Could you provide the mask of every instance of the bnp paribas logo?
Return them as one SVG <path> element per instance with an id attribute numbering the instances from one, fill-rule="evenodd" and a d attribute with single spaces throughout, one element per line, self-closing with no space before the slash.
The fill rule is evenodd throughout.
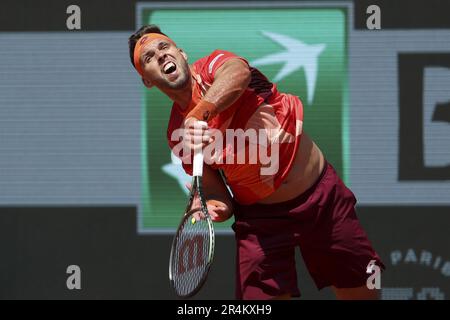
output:
<path id="1" fill-rule="evenodd" d="M 269 54 L 263 57 L 251 62 L 251 66 L 258 67 L 267 65 L 282 64 L 282 66 L 272 81 L 277 83 L 293 73 L 303 71 L 306 79 L 307 95 L 307 99 L 308 105 L 311 105 L 314 97 L 316 83 L 318 70 L 318 60 L 319 56 L 326 47 L 326 44 L 313 44 L 309 45 L 303 42 L 299 39 L 294 38 L 287 35 L 273 32 L 267 32 L 263 31 L 262 34 L 283 47 L 285 49 L 278 52 Z"/>
<path id="2" fill-rule="evenodd" d="M 340 8 L 261 9 L 257 10 L 243 9 L 220 9 L 170 10 L 152 9 L 151 6 L 141 8 L 141 22 L 158 24 L 168 34 L 176 40 L 177 44 L 187 52 L 191 63 L 217 49 L 221 49 L 231 51 L 247 59 L 253 67 L 257 68 L 278 86 L 279 91 L 293 94 L 300 97 L 304 105 L 304 129 L 318 144 L 346 182 L 349 165 L 348 141 L 347 76 L 347 9 Z M 140 212 L 140 229 L 144 231 L 173 229 L 177 226 L 185 204 L 187 191 L 185 184 L 191 180 L 183 171 L 180 160 L 171 153 L 167 144 L 166 133 L 171 103 L 165 96 L 156 90 L 144 90 L 142 147 L 143 163 L 142 177 L 143 185 Z M 217 225 L 218 229 L 229 229 L 230 223 Z"/>

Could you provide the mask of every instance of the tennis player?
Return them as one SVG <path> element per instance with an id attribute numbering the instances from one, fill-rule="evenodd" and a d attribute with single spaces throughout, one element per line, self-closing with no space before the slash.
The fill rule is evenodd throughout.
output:
<path id="1" fill-rule="evenodd" d="M 167 134 L 169 146 L 173 149 L 178 142 L 171 139 L 175 129 L 186 129 L 185 143 L 191 143 L 194 136 L 204 145 L 211 142 L 211 129 L 256 130 L 264 129 L 268 134 L 268 141 L 260 144 L 277 151 L 277 171 L 269 175 L 260 174 L 267 164 L 262 164 L 259 157 L 257 163 L 213 163 L 204 167 L 203 180 L 205 194 L 213 221 L 225 221 L 234 214 L 235 220 L 233 227 L 237 244 L 236 273 L 236 299 L 284 299 L 299 296 L 294 254 L 295 248 L 299 246 L 306 265 L 318 289 L 331 286 L 338 299 L 377 299 L 377 290 L 368 289 L 366 268 L 373 259 L 382 270 L 384 266 L 370 243 L 355 214 L 356 198 L 350 189 L 346 187 L 319 148 L 303 129 L 303 106 L 298 97 L 278 91 L 276 84 L 272 83 L 258 70 L 250 66 L 246 60 L 228 51 L 216 50 L 189 66 L 187 54 L 155 25 L 146 25 L 129 37 L 129 45 L 131 62 L 148 88 L 156 87 L 173 101 Z M 235 151 L 224 146 L 223 158 L 233 156 Z M 218 170 L 223 173 L 234 197 L 230 196 Z M 192 165 L 183 160 L 183 167 L 188 174 L 192 175 Z M 199 120 L 208 122 L 208 129 L 194 126 Z"/>

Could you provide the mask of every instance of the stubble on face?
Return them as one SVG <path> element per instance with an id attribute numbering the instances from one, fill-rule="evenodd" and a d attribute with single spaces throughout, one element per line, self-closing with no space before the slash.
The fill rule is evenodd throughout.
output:
<path id="1" fill-rule="evenodd" d="M 178 66 L 176 66 L 180 69 L 178 78 L 176 80 L 172 81 L 166 78 L 164 82 L 167 87 L 168 88 L 174 90 L 184 89 L 188 84 L 189 76 L 190 72 L 189 71 L 189 66 L 186 60 L 182 57 L 181 58 L 181 59 L 177 61 Z"/>
<path id="2" fill-rule="evenodd" d="M 147 80 L 164 92 L 184 89 L 189 85 L 190 71 L 186 56 L 183 51 L 172 44 L 162 41 L 154 43 L 150 43 L 148 48 L 144 49 L 142 60 L 145 61 L 147 56 L 150 56 L 149 66 L 146 66 L 145 71 Z M 167 73 L 162 70 L 166 64 L 172 62 L 176 65 L 176 69 L 172 71 L 170 68 Z M 161 52 L 155 54 L 158 50 Z"/>

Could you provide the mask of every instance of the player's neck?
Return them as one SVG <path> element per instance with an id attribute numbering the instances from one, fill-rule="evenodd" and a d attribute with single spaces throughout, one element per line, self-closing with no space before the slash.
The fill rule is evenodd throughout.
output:
<path id="1" fill-rule="evenodd" d="M 187 109 L 191 101 L 194 82 L 192 78 L 192 76 L 190 76 L 188 82 L 188 83 L 184 89 L 180 90 L 172 90 L 165 92 L 168 97 L 177 104 L 179 105 L 182 110 L 183 110 Z"/>

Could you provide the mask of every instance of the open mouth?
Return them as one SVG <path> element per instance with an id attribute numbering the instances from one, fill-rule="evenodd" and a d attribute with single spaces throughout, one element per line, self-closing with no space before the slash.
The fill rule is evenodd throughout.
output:
<path id="1" fill-rule="evenodd" d="M 169 62 L 165 64 L 163 68 L 163 72 L 166 74 L 170 74 L 176 71 L 177 67 L 176 67 L 175 63 L 171 62 Z"/>

